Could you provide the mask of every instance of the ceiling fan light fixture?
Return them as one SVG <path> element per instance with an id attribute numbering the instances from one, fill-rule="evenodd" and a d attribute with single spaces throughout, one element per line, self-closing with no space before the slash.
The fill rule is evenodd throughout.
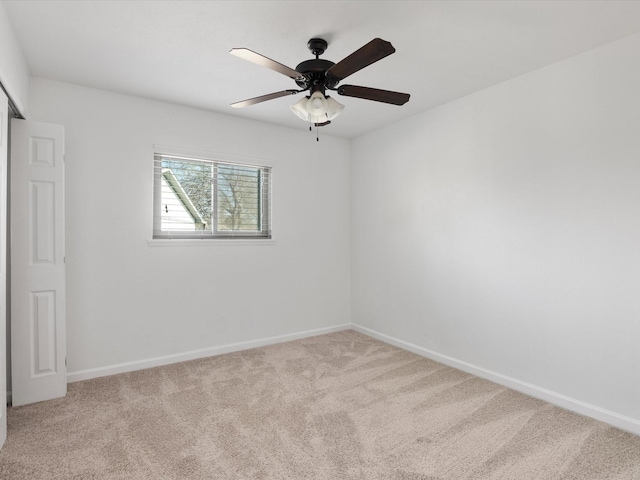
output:
<path id="1" fill-rule="evenodd" d="M 290 107 L 291 111 L 299 118 L 305 122 L 322 123 L 333 120 L 344 110 L 344 106 L 331 97 L 325 97 L 321 92 L 317 91 L 310 96 L 306 96 Z"/>

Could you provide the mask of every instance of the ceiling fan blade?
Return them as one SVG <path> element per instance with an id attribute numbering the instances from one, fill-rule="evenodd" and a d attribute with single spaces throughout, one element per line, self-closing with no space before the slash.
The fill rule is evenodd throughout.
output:
<path id="1" fill-rule="evenodd" d="M 352 97 L 398 105 L 402 105 L 409 101 L 410 94 L 402 93 L 359 86 L 349 85 L 342 85 L 337 88 L 338 94 L 345 96 Z"/>
<path id="2" fill-rule="evenodd" d="M 299 72 L 253 51 L 245 48 L 234 48 L 228 52 L 233 55 L 256 64 L 270 69 L 294 79 L 299 79 L 303 77 Z"/>
<path id="3" fill-rule="evenodd" d="M 395 49 L 390 42 L 385 41 L 379 38 L 376 38 L 371 41 L 350 55 L 331 67 L 327 71 L 327 75 L 337 80 L 341 80 L 352 74 L 373 63 L 395 52 Z"/>
<path id="4" fill-rule="evenodd" d="M 232 103 L 231 106 L 235 108 L 242 108 L 259 103 L 289 95 L 294 95 L 300 92 L 299 90 L 284 90 L 286 91 L 277 92 L 253 98 L 238 102 Z"/>

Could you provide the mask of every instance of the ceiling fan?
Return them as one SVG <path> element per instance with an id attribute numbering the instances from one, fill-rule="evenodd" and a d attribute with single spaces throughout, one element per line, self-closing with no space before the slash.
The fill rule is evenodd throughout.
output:
<path id="1" fill-rule="evenodd" d="M 320 38 L 312 38 L 307 45 L 315 59 L 306 60 L 299 64 L 295 70 L 246 48 L 235 48 L 230 50 L 231 54 L 287 76 L 295 81 L 300 89 L 289 89 L 245 100 L 230 105 L 235 108 L 242 108 L 273 99 L 308 91 L 309 95 L 290 107 L 298 117 L 313 124 L 317 127 L 328 125 L 345 107 L 326 94 L 327 90 L 334 91 L 339 95 L 364 99 L 396 105 L 403 105 L 410 99 L 410 94 L 353 85 L 342 85 L 338 86 L 339 82 L 356 72 L 395 52 L 395 48 L 389 42 L 376 38 L 337 63 L 318 58 L 327 50 L 328 42 Z"/>

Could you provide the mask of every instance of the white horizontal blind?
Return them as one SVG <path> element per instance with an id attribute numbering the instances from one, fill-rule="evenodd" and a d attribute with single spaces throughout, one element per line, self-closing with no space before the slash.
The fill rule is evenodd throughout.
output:
<path id="1" fill-rule="evenodd" d="M 270 216 L 271 167 L 240 164 L 156 153 L 154 157 L 154 196 L 153 239 L 196 238 L 271 238 Z"/>

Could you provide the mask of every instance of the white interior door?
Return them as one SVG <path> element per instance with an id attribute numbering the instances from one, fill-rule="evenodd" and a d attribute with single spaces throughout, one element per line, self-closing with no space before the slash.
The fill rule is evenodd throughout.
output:
<path id="1" fill-rule="evenodd" d="M 67 390 L 66 369 L 66 327 L 64 207 L 64 131 L 63 126 L 13 119 L 11 126 L 11 300 L 11 324 L 12 404 L 16 406 L 64 396 Z"/>
<path id="2" fill-rule="evenodd" d="M 8 98 L 0 88 L 0 294 L 2 298 L 0 305 L 0 449 L 6 440 L 7 426 L 6 416 L 7 408 L 6 388 L 7 370 L 6 315 L 7 283 L 6 254 L 7 212 L 7 166 L 8 144 Z"/>

